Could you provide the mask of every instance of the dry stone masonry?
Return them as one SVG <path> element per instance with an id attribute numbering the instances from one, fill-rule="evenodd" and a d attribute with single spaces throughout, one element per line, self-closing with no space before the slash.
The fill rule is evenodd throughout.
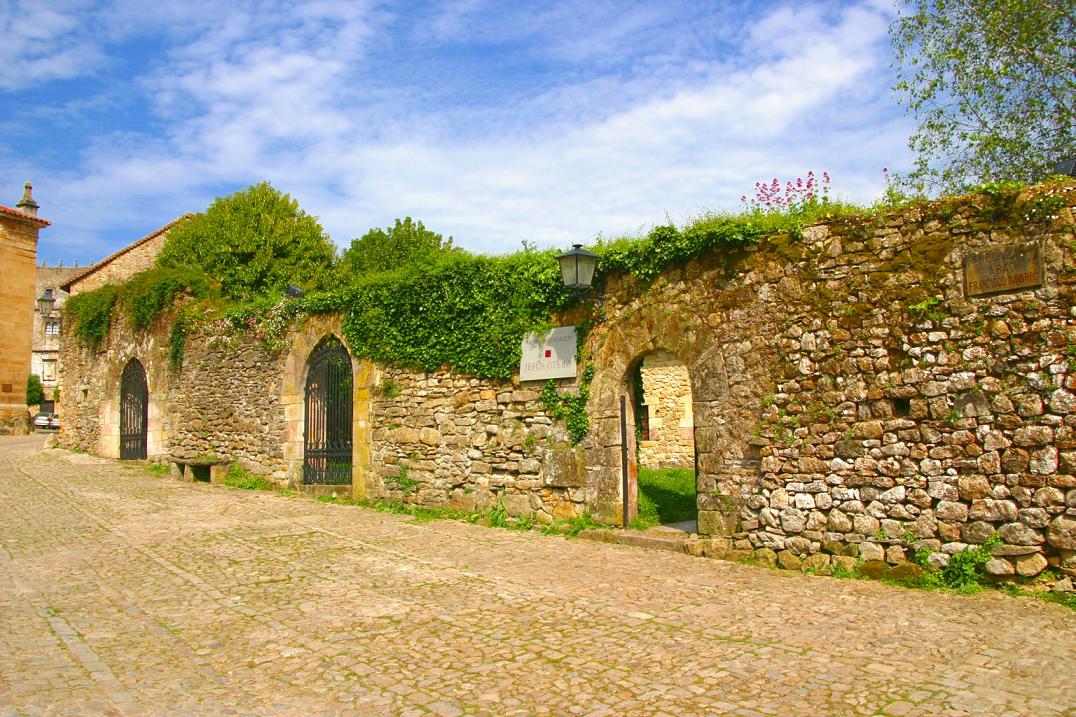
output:
<path id="1" fill-rule="evenodd" d="M 648 410 L 647 433 L 640 441 L 639 458 L 640 464 L 647 467 L 694 467 L 694 449 L 692 403 L 690 378 L 686 367 L 669 351 L 659 350 L 645 357 L 640 366 L 640 375 L 643 403 Z"/>
<path id="2" fill-rule="evenodd" d="M 959 552 L 998 536 L 988 570 L 995 575 L 1033 576 L 1048 568 L 1076 576 L 1076 259 L 1073 213 L 1076 183 L 1037 186 L 1020 193 L 991 192 L 856 216 L 837 216 L 796 236 L 777 235 L 731 257 L 716 252 L 668 269 L 649 284 L 628 276 L 607 276 L 600 316 L 588 305 L 558 318 L 563 325 L 598 318 L 587 335 L 580 367 L 595 366 L 588 411 L 592 428 L 579 447 L 571 447 L 565 427 L 545 413 L 538 384 L 483 380 L 449 371 L 425 372 L 355 358 L 355 495 L 480 510 L 503 504 L 509 513 L 548 522 L 585 513 L 612 524 L 622 521 L 620 411 L 623 396 L 631 412 L 634 372 L 641 362 L 645 397 L 660 436 L 678 436 L 673 447 L 640 446 L 643 464 L 696 463 L 699 531 L 708 555 L 752 556 L 787 567 L 825 571 L 863 559 L 902 564 L 920 550 L 937 567 Z M 119 320 L 98 353 L 65 340 L 62 443 L 112 455 L 119 373 L 132 356 L 147 366 L 151 398 L 150 453 L 168 460 L 214 456 L 291 485 L 301 481 L 304 369 L 317 342 L 339 333 L 340 317 L 313 317 L 294 329 L 275 355 L 246 334 L 203 327 L 189 335 L 181 369 L 168 365 L 168 316 L 141 335 Z M 629 476 L 636 471 L 634 432 L 629 431 Z M 635 509 L 635 480 L 629 484 L 629 520 Z"/>

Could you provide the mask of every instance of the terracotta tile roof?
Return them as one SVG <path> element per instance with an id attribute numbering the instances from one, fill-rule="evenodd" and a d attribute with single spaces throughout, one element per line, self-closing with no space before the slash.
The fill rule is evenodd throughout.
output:
<path id="1" fill-rule="evenodd" d="M 52 223 L 50 221 L 42 218 L 32 216 L 25 214 L 19 210 L 0 205 L 0 213 L 44 226 L 48 226 Z"/>
<path id="2" fill-rule="evenodd" d="M 146 243 L 168 231 L 179 223 L 193 216 L 191 213 L 186 213 L 142 238 L 126 246 L 68 279 L 60 288 L 70 292 L 70 286 L 102 268 L 120 256 Z"/>

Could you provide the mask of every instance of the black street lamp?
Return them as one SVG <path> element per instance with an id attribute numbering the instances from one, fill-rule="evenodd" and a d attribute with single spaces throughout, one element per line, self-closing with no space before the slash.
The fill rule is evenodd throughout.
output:
<path id="1" fill-rule="evenodd" d="M 573 293 L 576 298 L 580 297 L 591 288 L 598 255 L 584 249 L 581 244 L 575 244 L 571 250 L 556 257 L 560 265 L 563 284 Z"/>
<path id="2" fill-rule="evenodd" d="M 51 315 L 55 302 L 52 288 L 46 288 L 42 296 L 37 299 L 37 307 L 39 312 L 42 317 L 47 317 Z"/>

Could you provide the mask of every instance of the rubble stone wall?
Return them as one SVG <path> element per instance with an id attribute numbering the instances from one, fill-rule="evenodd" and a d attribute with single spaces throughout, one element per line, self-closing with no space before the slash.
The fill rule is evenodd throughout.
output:
<path id="1" fill-rule="evenodd" d="M 430 506 L 446 506 L 465 511 L 483 511 L 503 504 L 510 516 L 532 516 L 545 523 L 583 513 L 586 501 L 580 451 L 569 446 L 563 425 L 555 425 L 542 408 L 537 386 L 521 387 L 518 382 L 484 380 L 447 372 L 423 373 L 395 366 L 385 367 L 373 418 L 373 462 L 378 477 L 372 493 Z"/>
<path id="2" fill-rule="evenodd" d="M 640 440 L 639 459 L 641 466 L 659 468 L 673 467 L 694 468 L 694 449 L 692 403 L 690 379 L 687 367 L 680 363 L 671 352 L 660 350 L 643 358 L 640 368 L 643 404 L 648 408 L 648 436 Z"/>
<path id="3" fill-rule="evenodd" d="M 667 270 L 649 283 L 626 276 L 606 276 L 601 304 L 586 304 L 559 318 L 562 325 L 596 319 L 586 336 L 581 366 L 594 365 L 588 406 L 591 429 L 579 447 L 570 447 L 565 427 L 545 414 L 537 385 L 484 380 L 443 370 L 431 373 L 355 360 L 355 495 L 477 510 L 503 505 L 508 512 L 546 521 L 588 512 L 600 521 L 622 522 L 620 400 L 631 410 L 633 369 L 649 356 L 687 368 L 697 460 L 698 527 L 712 554 L 754 555 L 786 566 L 821 569 L 862 558 L 901 563 L 920 551 L 934 564 L 997 535 L 991 572 L 1033 575 L 1049 566 L 1076 574 L 1076 244 L 1073 216 L 1076 184 L 1033 187 L 1017 197 L 986 193 L 851 217 L 838 216 L 795 235 L 775 235 L 746 250 L 715 252 Z M 322 337 L 338 331 L 340 317 L 315 317 L 288 334 L 282 351 L 273 354 L 242 333 L 191 333 L 181 370 L 168 366 L 168 317 L 137 337 L 119 320 L 99 353 L 64 342 L 63 442 L 106 453 L 121 367 L 134 355 L 147 367 L 160 456 L 216 455 L 293 485 L 301 477 L 302 387 L 309 353 Z M 1034 286 L 970 297 L 964 286 L 965 262 L 974 252 L 997 247 L 1037 247 L 1042 271 Z M 634 432 L 628 431 L 629 521 L 636 508 Z"/>
<path id="4" fill-rule="evenodd" d="M 774 236 L 742 258 L 707 257 L 667 271 L 647 286 L 631 278 L 610 279 L 605 289 L 605 320 L 589 334 L 589 352 L 597 368 L 590 407 L 595 426 L 585 444 L 599 515 L 619 520 L 618 400 L 629 388 L 629 367 L 646 353 L 666 349 L 686 365 L 691 378 L 698 457 L 699 529 L 725 548 L 786 564 L 826 569 L 835 560 L 860 558 L 904 562 L 922 549 L 935 564 L 996 534 L 1004 544 L 994 550 L 991 572 L 1032 575 L 1051 565 L 1076 570 L 1076 282 L 1072 207 L 1076 191 L 1071 186 L 1031 189 L 1003 208 L 993 195 L 972 196 L 809 227 L 802 237 Z M 987 247 L 1033 246 L 1041 250 L 1042 285 L 980 296 L 966 295 L 963 262 L 970 253 Z"/>
<path id="5" fill-rule="evenodd" d="M 71 335 L 63 343 L 62 366 L 71 390 L 60 393 L 61 445 L 110 457 L 119 457 L 119 389 L 123 367 L 134 357 L 146 368 L 149 391 L 148 459 L 168 462 L 237 464 L 282 486 L 302 487 L 305 383 L 309 357 L 325 336 L 342 336 L 339 315 L 311 317 L 289 333 L 281 350 L 271 351 L 252 337 L 213 325 L 188 333 L 181 367 L 173 367 L 169 354 L 170 316 L 162 316 L 147 332 L 134 331 L 125 317 L 115 316 L 108 339 L 95 349 L 80 345 Z M 563 426 L 553 426 L 540 404 L 538 387 L 521 388 L 518 381 L 498 382 L 440 372 L 428 373 L 397 366 L 382 367 L 353 357 L 354 393 L 353 454 L 354 486 L 328 486 L 331 490 L 373 500 L 394 499 L 427 506 L 450 506 L 465 510 L 486 510 L 503 504 L 509 514 L 549 522 L 583 513 L 585 500 L 580 453 L 569 446 Z"/>

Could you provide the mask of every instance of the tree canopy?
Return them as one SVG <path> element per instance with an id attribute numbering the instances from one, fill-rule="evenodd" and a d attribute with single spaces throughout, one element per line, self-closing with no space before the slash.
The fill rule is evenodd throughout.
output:
<path id="1" fill-rule="evenodd" d="M 230 298 L 242 300 L 284 290 L 289 283 L 307 289 L 325 288 L 329 283 L 336 253 L 334 245 L 315 218 L 306 214 L 290 196 L 275 189 L 266 181 L 228 196 L 217 198 L 206 210 L 175 226 L 170 232 L 158 260 L 161 266 L 172 268 L 189 268 L 201 271 L 220 282 L 222 294 Z"/>
<path id="2" fill-rule="evenodd" d="M 410 216 L 402 220 L 396 218 L 394 226 L 385 229 L 373 228 L 361 237 L 354 239 L 344 252 L 339 263 L 340 274 L 345 279 L 374 273 L 430 264 L 438 257 L 447 253 L 463 251 L 452 245 L 452 238 L 444 239 L 441 234 L 428 230 L 421 221 L 414 222 Z"/>
<path id="3" fill-rule="evenodd" d="M 993 181 L 1037 181 L 1048 175 L 1054 164 L 1075 154 L 1073 112 L 1076 90 L 1076 16 L 1066 0 L 897 0 L 901 13 L 890 28 L 896 62 L 898 98 L 919 124 L 908 143 L 916 155 L 914 167 L 902 180 L 914 188 L 959 191 L 971 184 Z"/>

